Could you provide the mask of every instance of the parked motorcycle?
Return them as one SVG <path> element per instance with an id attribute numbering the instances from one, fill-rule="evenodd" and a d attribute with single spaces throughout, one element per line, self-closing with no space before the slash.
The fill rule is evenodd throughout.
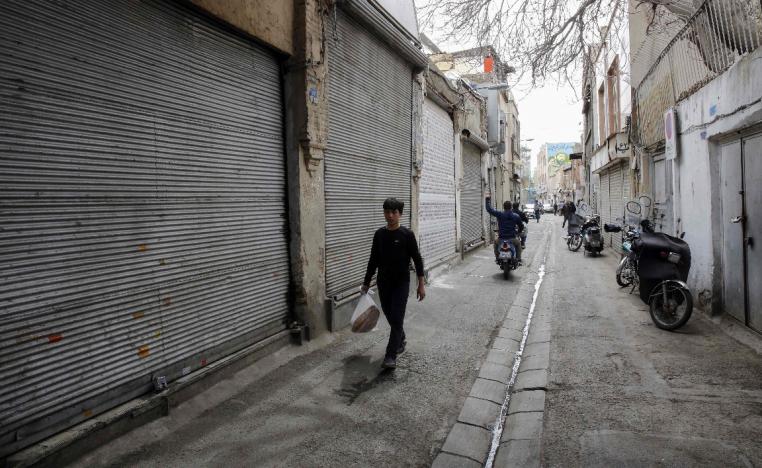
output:
<path id="1" fill-rule="evenodd" d="M 569 217 L 568 222 L 568 234 L 566 240 L 568 249 L 575 252 L 579 250 L 583 243 L 582 227 L 584 223 L 585 219 L 573 212 Z"/>
<path id="2" fill-rule="evenodd" d="M 622 287 L 632 285 L 632 291 L 638 286 L 640 298 L 649 306 L 649 312 L 652 320 L 657 327 L 671 331 L 682 327 L 690 318 L 693 306 L 692 294 L 686 283 L 691 263 L 691 255 L 689 245 L 681 239 L 662 233 L 654 232 L 653 225 L 648 219 L 640 222 L 640 229 L 634 226 L 625 226 L 622 246 L 624 255 L 616 271 L 616 281 Z M 623 228 L 617 225 L 605 225 L 603 229 L 607 232 L 621 232 Z"/>
<path id="3" fill-rule="evenodd" d="M 589 253 L 593 255 L 598 255 L 604 249 L 604 241 L 601 233 L 600 224 L 600 219 L 599 215 L 593 215 L 588 217 L 582 227 L 582 239 L 584 247 L 583 255 L 587 255 Z"/>

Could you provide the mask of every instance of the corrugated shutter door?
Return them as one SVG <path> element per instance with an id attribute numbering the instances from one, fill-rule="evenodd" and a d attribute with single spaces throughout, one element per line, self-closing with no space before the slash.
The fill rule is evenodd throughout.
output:
<path id="1" fill-rule="evenodd" d="M 327 36 L 329 72 L 328 81 L 329 118 L 328 129 L 328 144 L 325 155 L 326 251 L 326 279 L 328 296 L 335 296 L 357 287 L 362 283 L 375 230 L 384 225 L 382 206 L 386 198 L 395 197 L 406 203 L 401 224 L 410 226 L 411 161 L 412 151 L 412 68 L 379 39 L 372 35 L 339 8 L 336 12 L 335 39 L 332 32 Z"/>
<path id="2" fill-rule="evenodd" d="M 479 148 L 465 141 L 462 146 L 463 170 L 463 185 L 461 193 L 461 234 L 463 242 L 467 245 L 482 240 L 483 236 L 483 215 L 484 209 L 483 204 L 481 168 L 481 154 Z"/>
<path id="3" fill-rule="evenodd" d="M 610 184 L 609 195 L 611 207 L 611 214 L 612 222 L 623 224 L 624 222 L 623 210 L 624 206 L 623 199 L 623 176 L 622 165 L 617 165 L 610 170 L 609 178 Z M 612 234 L 611 246 L 617 250 L 621 250 L 621 243 L 622 235 L 618 233 Z"/>
<path id="4" fill-rule="evenodd" d="M 0 210 L 3 228 L 0 232 L 0 445 L 5 451 L 33 441 L 57 426 L 69 424 L 150 389 L 152 375 L 178 376 L 285 327 L 289 270 L 285 228 L 285 170 L 279 68 L 274 58 L 257 45 L 226 32 L 178 2 L 144 1 L 55 1 L 0 2 Z"/>
<path id="5" fill-rule="evenodd" d="M 612 222 L 610 201 L 609 194 L 609 174 L 607 170 L 606 172 L 601 172 L 599 177 L 600 181 L 600 187 L 598 196 L 600 209 L 601 220 L 603 224 L 611 224 Z M 612 233 L 604 233 L 605 245 L 611 246 Z"/>
<path id="6" fill-rule="evenodd" d="M 419 208 L 420 228 L 420 249 L 426 265 L 430 267 L 456 252 L 456 224 L 454 134 L 452 121 L 448 113 L 428 98 L 424 103 L 424 159 L 420 182 Z"/>

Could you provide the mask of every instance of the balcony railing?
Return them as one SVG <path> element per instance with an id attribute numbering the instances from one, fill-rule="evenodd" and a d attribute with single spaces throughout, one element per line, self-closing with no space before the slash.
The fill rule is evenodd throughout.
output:
<path id="1" fill-rule="evenodd" d="M 638 136 L 642 145 L 648 147 L 664 140 L 664 114 L 668 108 L 691 95 L 732 66 L 739 58 L 753 51 L 762 45 L 762 2 L 758 0 L 705 0 L 663 50 L 636 90 L 636 100 L 638 119 Z"/>

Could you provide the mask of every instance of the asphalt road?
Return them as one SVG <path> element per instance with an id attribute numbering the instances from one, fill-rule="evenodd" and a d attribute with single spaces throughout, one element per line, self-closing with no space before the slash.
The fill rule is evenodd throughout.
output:
<path id="1" fill-rule="evenodd" d="M 442 446 L 459 413 L 488 350 L 488 345 L 513 301 L 526 269 L 517 270 L 509 281 L 504 280 L 489 247 L 470 253 L 464 262 L 445 274 L 433 279 L 424 302 L 409 302 L 406 324 L 408 351 L 400 357 L 396 372 L 382 372 L 380 366 L 389 331 L 384 319 L 377 331 L 366 334 L 339 333 L 299 349 L 289 348 L 272 355 L 174 409 L 170 415 L 140 428 L 82 457 L 74 466 L 90 467 L 107 466 L 173 467 L 210 466 L 314 467 L 319 466 L 429 466 Z M 545 230 L 551 227 L 550 216 L 532 225 L 525 258 L 531 258 Z"/>

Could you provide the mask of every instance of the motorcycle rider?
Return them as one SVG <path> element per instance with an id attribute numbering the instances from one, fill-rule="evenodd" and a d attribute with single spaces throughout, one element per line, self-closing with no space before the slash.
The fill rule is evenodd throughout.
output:
<path id="1" fill-rule="evenodd" d="M 521 244 L 521 248 L 524 249 L 527 237 L 527 231 L 529 219 L 525 212 L 521 210 L 519 202 L 514 202 L 512 206 L 514 213 L 518 214 L 521 220 L 524 225 L 520 232 Z"/>
<path id="2" fill-rule="evenodd" d="M 489 192 L 485 196 L 485 203 L 487 212 L 491 215 L 496 217 L 498 224 L 498 230 L 499 234 L 494 247 L 495 256 L 497 259 L 499 246 L 502 240 L 507 240 L 513 244 L 516 252 L 516 258 L 521 263 L 521 241 L 516 235 L 524 226 L 521 217 L 512 211 L 512 205 L 510 201 L 505 201 L 503 205 L 504 212 L 496 210 L 491 207 L 491 196 Z"/>

